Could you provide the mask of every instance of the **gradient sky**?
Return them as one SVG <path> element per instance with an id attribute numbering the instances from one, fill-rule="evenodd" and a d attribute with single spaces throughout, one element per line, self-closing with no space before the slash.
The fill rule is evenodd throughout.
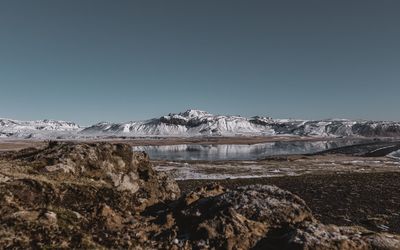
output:
<path id="1" fill-rule="evenodd" d="M 145 119 L 192 108 L 200 109 L 219 114 L 264 115 L 279 118 L 289 117 L 310 119 L 329 118 L 354 118 L 384 120 L 400 120 L 400 1 L 396 0 L 325 0 L 260 1 L 208 0 L 157 1 L 47 0 L 1 0 L 0 5 L 0 116 L 24 120 L 49 118 L 75 121 L 85 125 L 100 121 L 124 121 Z"/>

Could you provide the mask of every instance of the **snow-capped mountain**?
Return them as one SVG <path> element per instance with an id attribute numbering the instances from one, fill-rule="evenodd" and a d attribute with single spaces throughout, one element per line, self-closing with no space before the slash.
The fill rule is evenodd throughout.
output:
<path id="1" fill-rule="evenodd" d="M 87 128 L 81 131 L 81 134 L 90 134 L 95 135 L 102 134 L 115 135 L 138 136 L 198 136 L 205 135 L 203 136 L 238 135 L 254 134 L 263 135 L 270 135 L 275 133 L 269 127 L 253 123 L 249 119 L 238 116 L 229 116 L 215 115 L 199 110 L 188 110 L 184 112 L 176 114 L 170 114 L 162 117 L 144 121 L 123 123 L 100 123 Z"/>
<path id="2" fill-rule="evenodd" d="M 317 120 L 274 119 L 267 117 L 257 117 L 248 118 L 237 116 L 214 115 L 204 111 L 196 110 L 188 110 L 182 113 L 168 115 L 144 121 L 123 123 L 99 123 L 82 130 L 79 134 L 92 135 L 155 136 L 225 136 L 248 135 L 258 135 L 262 136 L 275 135 L 321 136 L 343 137 L 348 136 L 385 137 L 400 136 L 400 122 L 368 121 L 357 121 L 341 119 Z"/>
<path id="3" fill-rule="evenodd" d="M 25 121 L 21 121 L 9 119 L 4 119 L 0 118 L 0 138 L 7 138 L 11 137 L 22 138 L 56 138 L 62 136 L 67 136 L 71 135 L 81 130 L 80 126 L 72 122 L 49 120 Z"/>
<path id="4" fill-rule="evenodd" d="M 274 119 L 267 117 L 255 117 L 247 118 L 239 116 L 219 115 L 215 115 L 204 111 L 196 110 L 188 110 L 182 113 L 172 114 L 144 121 L 134 121 L 123 123 L 115 123 L 103 122 L 84 128 L 79 127 L 76 123 L 50 120 L 32 121 L 19 121 L 7 119 L 0 119 L 0 137 L 7 138 L 32 138 L 51 139 L 62 138 L 69 139 L 80 138 L 117 137 L 174 136 L 178 137 L 201 136 L 252 136 L 287 135 L 333 137 L 359 136 L 366 137 L 400 137 L 400 122 L 378 121 L 360 121 L 340 119 L 318 120 Z"/>

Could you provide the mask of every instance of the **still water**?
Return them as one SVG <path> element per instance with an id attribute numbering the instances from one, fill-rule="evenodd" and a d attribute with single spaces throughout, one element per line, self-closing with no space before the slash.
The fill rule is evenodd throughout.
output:
<path id="1" fill-rule="evenodd" d="M 151 159 L 156 160 L 183 161 L 192 161 L 203 160 L 207 161 L 230 160 L 255 160 L 264 158 L 268 156 L 277 155 L 313 153 L 329 149 L 345 146 L 358 144 L 366 141 L 358 140 L 346 140 L 323 141 L 303 141 L 281 142 L 273 142 L 248 145 L 229 144 L 217 145 L 207 145 L 191 144 L 173 145 L 151 146 L 137 146 L 133 147 L 133 151 L 146 151 L 149 155 Z"/>

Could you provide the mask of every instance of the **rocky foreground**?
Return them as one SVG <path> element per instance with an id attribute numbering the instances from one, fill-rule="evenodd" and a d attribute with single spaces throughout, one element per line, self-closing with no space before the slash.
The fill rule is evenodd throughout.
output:
<path id="1" fill-rule="evenodd" d="M 46 147 L 39 149 L 25 149 L 18 152 L 2 153 L 0 161 L 0 248 L 86 248 L 97 249 L 108 248 L 155 249 L 400 249 L 400 236 L 391 234 L 373 232 L 361 227 L 341 227 L 323 224 L 316 219 L 304 201 L 297 196 L 276 186 L 254 185 L 233 188 L 229 190 L 219 185 L 207 185 L 181 196 L 177 183 L 164 174 L 154 171 L 145 153 L 132 153 L 130 146 L 125 144 L 52 142 Z"/>

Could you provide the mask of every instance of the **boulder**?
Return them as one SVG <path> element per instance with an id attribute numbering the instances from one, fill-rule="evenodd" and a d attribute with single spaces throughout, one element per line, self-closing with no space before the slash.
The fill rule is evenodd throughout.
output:
<path id="1" fill-rule="evenodd" d="M 306 206 L 305 202 L 295 195 L 274 186 L 267 186 L 257 185 L 241 187 L 234 190 L 225 191 L 223 187 L 216 185 L 202 188 L 185 196 L 183 196 L 173 209 L 174 216 L 177 226 L 177 240 L 182 243 L 188 244 L 195 248 L 236 249 L 249 249 L 256 245 L 270 230 L 297 224 L 304 221 L 315 221 L 311 213 L 310 209 Z"/>

